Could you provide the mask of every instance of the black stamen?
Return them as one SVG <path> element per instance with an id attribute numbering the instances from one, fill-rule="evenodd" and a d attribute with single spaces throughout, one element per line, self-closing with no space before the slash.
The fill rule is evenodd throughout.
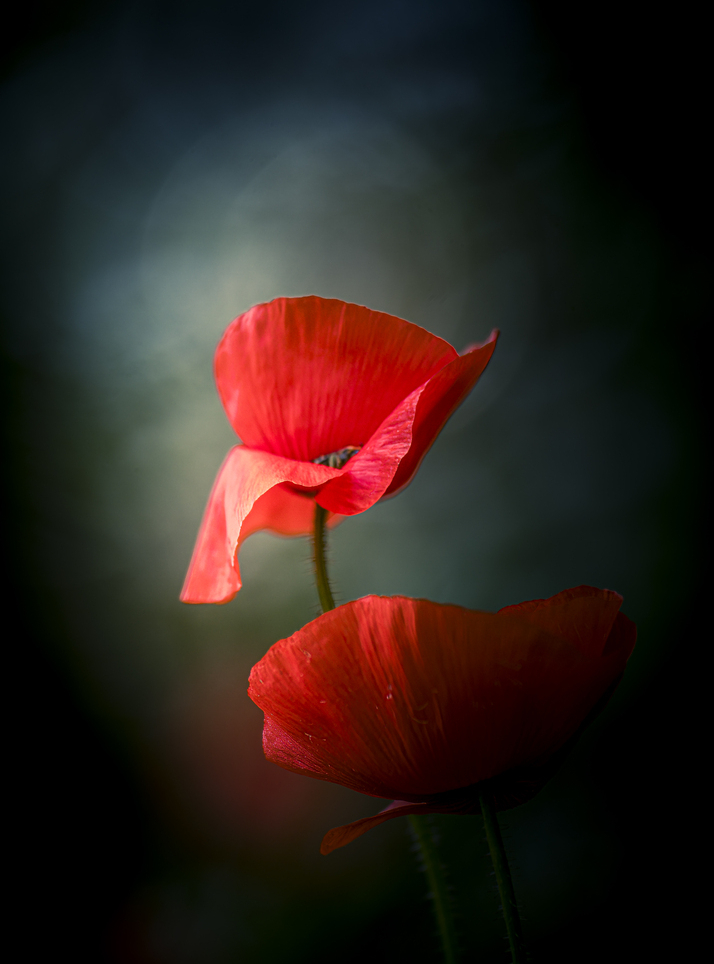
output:
<path id="1" fill-rule="evenodd" d="M 348 446 L 331 453 L 320 456 L 312 461 L 312 463 L 326 465 L 331 468 L 342 468 L 346 463 L 352 457 L 360 450 L 361 446 Z"/>

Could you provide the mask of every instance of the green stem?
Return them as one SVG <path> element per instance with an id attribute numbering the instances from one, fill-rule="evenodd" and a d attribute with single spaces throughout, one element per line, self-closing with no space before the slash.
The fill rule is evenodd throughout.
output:
<path id="1" fill-rule="evenodd" d="M 456 964 L 458 959 L 456 934 L 451 905 L 443 867 L 439 858 L 434 838 L 426 816 L 409 815 L 408 819 L 420 848 L 424 864 L 424 868 L 429 884 L 446 964 Z"/>
<path id="2" fill-rule="evenodd" d="M 522 930 L 512 880 L 495 808 L 492 794 L 482 792 L 479 798 L 487 838 L 501 900 L 503 913 L 508 935 L 513 964 L 522 964 L 525 960 L 525 948 L 522 935 Z"/>
<path id="3" fill-rule="evenodd" d="M 335 608 L 335 604 L 328 578 L 326 564 L 326 536 L 325 527 L 328 511 L 316 503 L 315 508 L 313 539 L 313 556 L 316 582 L 320 603 L 323 613 Z"/>

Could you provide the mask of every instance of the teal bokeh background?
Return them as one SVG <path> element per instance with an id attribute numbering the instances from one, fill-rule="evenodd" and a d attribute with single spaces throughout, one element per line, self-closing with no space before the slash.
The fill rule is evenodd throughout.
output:
<path id="1" fill-rule="evenodd" d="M 196 964 L 242 961 L 434 960 L 433 928 L 405 826 L 395 820 L 326 859 L 317 852 L 324 830 L 375 811 L 380 802 L 283 772 L 263 761 L 260 714 L 244 695 L 249 668 L 275 642 L 317 614 L 306 541 L 254 535 L 240 553 L 245 589 L 226 607 L 184 607 L 176 601 L 211 482 L 233 439 L 210 373 L 215 345 L 230 319 L 260 300 L 311 293 L 353 301 L 410 319 L 462 348 L 499 326 L 502 338 L 485 376 L 447 426 L 405 493 L 341 524 L 331 539 L 331 566 L 338 598 L 401 593 L 488 610 L 583 583 L 617 589 L 641 638 L 622 687 L 557 778 L 530 804 L 506 815 L 504 823 L 534 960 L 616 960 L 634 959 L 658 914 L 652 868 L 667 877 L 651 836 L 655 790 L 687 767 L 682 724 L 690 702 L 681 660 L 696 647 L 705 471 L 701 360 L 697 358 L 702 240 L 671 199 L 683 169 L 650 159 L 674 181 L 632 176 L 637 143 L 602 123 L 607 89 L 594 99 L 564 25 L 546 4 L 273 4 L 256 11 L 239 3 L 45 5 L 8 61 L 1 100 L 6 134 L 3 328 L 7 429 L 8 611 L 18 618 L 10 654 L 19 701 L 14 731 L 22 909 L 38 926 L 23 929 L 29 959 L 68 946 L 76 960 Z M 487 962 L 506 959 L 479 819 L 438 818 L 467 952 Z"/>

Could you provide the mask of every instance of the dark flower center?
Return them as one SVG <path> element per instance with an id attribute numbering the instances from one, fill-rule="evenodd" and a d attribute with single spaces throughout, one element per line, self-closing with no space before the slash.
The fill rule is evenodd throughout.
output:
<path id="1" fill-rule="evenodd" d="M 326 465 L 331 468 L 342 468 L 347 462 L 352 457 L 360 450 L 361 446 L 346 446 L 346 447 L 328 454 L 322 455 L 312 461 L 316 464 Z"/>

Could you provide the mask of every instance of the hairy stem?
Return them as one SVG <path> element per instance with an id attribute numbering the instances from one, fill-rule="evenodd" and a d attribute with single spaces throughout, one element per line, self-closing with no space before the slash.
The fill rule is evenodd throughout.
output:
<path id="1" fill-rule="evenodd" d="M 526 958 L 521 925 L 512 880 L 492 795 L 484 792 L 479 797 L 485 830 L 499 891 L 512 957 L 513 964 L 523 964 Z"/>
<path id="2" fill-rule="evenodd" d="M 335 604 L 328 578 L 326 564 L 326 522 L 328 511 L 316 503 L 315 508 L 313 539 L 313 556 L 316 582 L 320 603 L 323 613 L 335 608 Z"/>
<path id="3" fill-rule="evenodd" d="M 446 964 L 456 964 L 458 957 L 456 935 L 450 898 L 442 865 L 440 861 L 432 831 L 426 817 L 418 815 L 409 815 L 408 819 L 419 846 L 431 892 L 434 910 L 440 935 L 444 957 Z"/>

